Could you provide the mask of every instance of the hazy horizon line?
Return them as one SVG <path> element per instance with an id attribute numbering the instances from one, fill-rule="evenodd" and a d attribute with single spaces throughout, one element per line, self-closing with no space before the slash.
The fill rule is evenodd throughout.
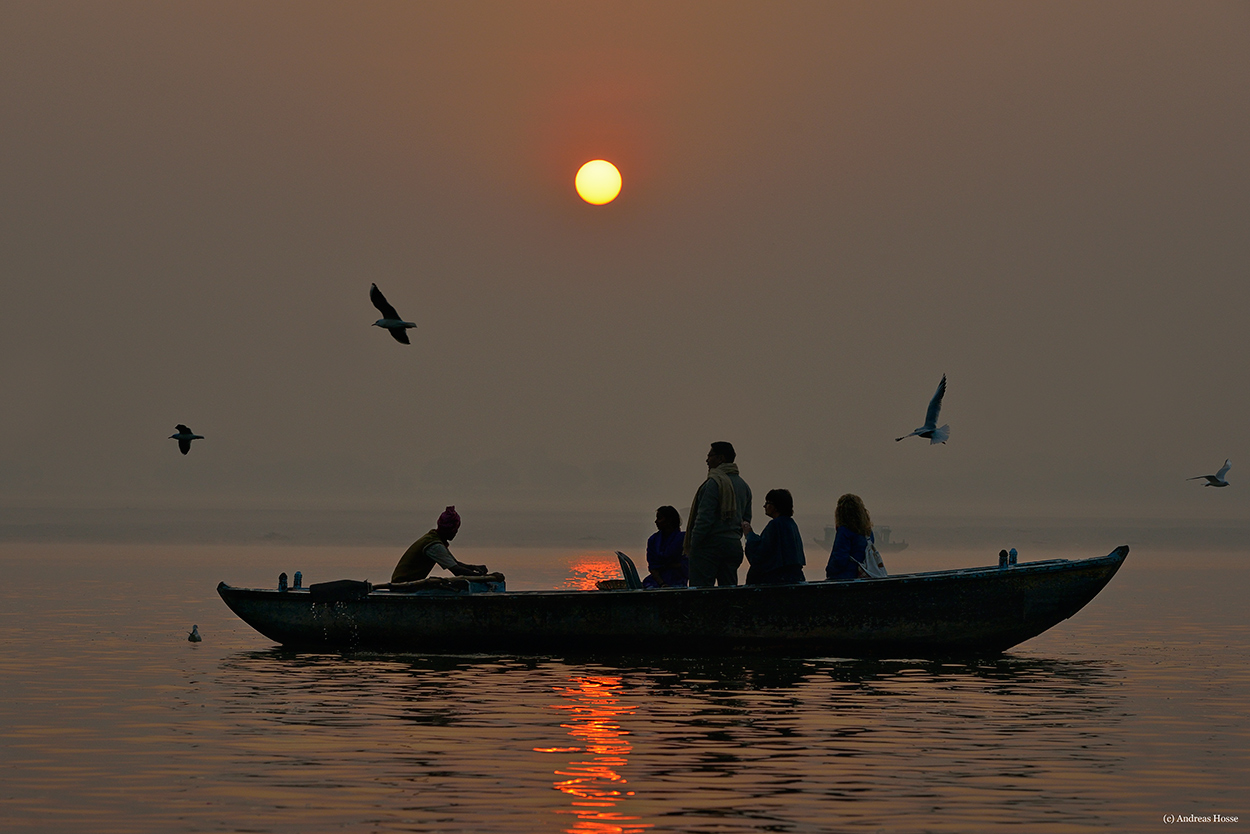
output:
<path id="1" fill-rule="evenodd" d="M 434 525 L 433 516 L 408 509 L 311 508 L 243 509 L 201 508 L 18 508 L 0 505 L 0 543 L 270 544 L 402 547 Z M 893 542 L 906 541 L 917 550 L 962 547 L 992 548 L 1019 546 L 1035 548 L 1112 548 L 1121 544 L 1172 549 L 1244 550 L 1250 537 L 1250 519 L 1182 519 L 1100 516 L 874 514 L 877 528 L 890 528 Z M 461 513 L 465 521 L 456 543 L 463 547 L 588 547 L 594 549 L 639 549 L 654 529 L 650 511 L 502 510 L 479 508 Z M 832 514 L 799 512 L 795 515 L 808 549 L 815 552 L 832 522 Z"/>

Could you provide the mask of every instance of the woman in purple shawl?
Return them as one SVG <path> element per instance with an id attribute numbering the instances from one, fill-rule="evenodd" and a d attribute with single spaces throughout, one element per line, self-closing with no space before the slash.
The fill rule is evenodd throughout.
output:
<path id="1" fill-rule="evenodd" d="M 646 554 L 649 574 L 643 581 L 643 588 L 687 587 L 689 578 L 689 558 L 683 554 L 684 533 L 680 530 L 681 519 L 675 507 L 665 505 L 657 509 L 655 523 L 658 531 L 647 540 Z"/>

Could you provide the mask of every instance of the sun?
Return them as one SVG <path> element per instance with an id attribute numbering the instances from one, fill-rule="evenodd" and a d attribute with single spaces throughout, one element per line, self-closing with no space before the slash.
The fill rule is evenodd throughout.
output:
<path id="1" fill-rule="evenodd" d="M 604 205 L 614 200 L 621 190 L 622 180 L 620 173 L 613 164 L 605 160 L 597 159 L 585 163 L 579 170 L 575 179 L 576 190 L 583 200 L 594 205 Z"/>

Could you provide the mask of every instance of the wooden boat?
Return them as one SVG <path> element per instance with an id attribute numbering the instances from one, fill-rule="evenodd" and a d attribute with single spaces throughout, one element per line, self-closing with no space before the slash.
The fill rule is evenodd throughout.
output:
<path id="1" fill-rule="evenodd" d="M 867 580 L 809 582 L 805 584 L 684 589 L 581 591 L 488 591 L 490 582 L 445 580 L 450 585 L 412 593 L 372 590 L 367 583 L 344 581 L 298 590 L 240 589 L 221 583 L 217 590 L 231 610 L 260 633 L 286 647 L 306 649 L 357 649 L 427 653 L 661 653 L 682 655 L 764 652 L 803 656 L 866 657 L 930 657 L 997 654 L 1039 634 L 1079 611 L 1110 581 L 1130 550 L 1123 545 L 1106 556 L 1081 560 L 1056 559 L 1009 566 L 935 571 Z"/>

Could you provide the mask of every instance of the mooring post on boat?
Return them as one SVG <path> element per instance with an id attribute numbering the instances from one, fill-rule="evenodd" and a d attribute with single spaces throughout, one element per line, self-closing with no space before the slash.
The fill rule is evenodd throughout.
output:
<path id="1" fill-rule="evenodd" d="M 296 571 L 293 578 L 293 589 L 297 590 L 302 588 L 302 571 Z"/>
<path id="2" fill-rule="evenodd" d="M 1001 569 L 1006 568 L 1008 564 L 1008 555 L 1009 557 L 1008 550 L 1005 549 L 1001 550 L 1000 549 L 998 566 Z"/>
<path id="3" fill-rule="evenodd" d="M 286 572 L 282 572 L 279 576 L 278 581 L 278 591 L 285 592 L 288 590 L 288 580 Z"/>
<path id="4" fill-rule="evenodd" d="M 1017 563 L 1017 556 L 1018 556 L 1016 548 L 1012 547 L 1008 554 L 1008 566 L 1015 566 Z"/>

